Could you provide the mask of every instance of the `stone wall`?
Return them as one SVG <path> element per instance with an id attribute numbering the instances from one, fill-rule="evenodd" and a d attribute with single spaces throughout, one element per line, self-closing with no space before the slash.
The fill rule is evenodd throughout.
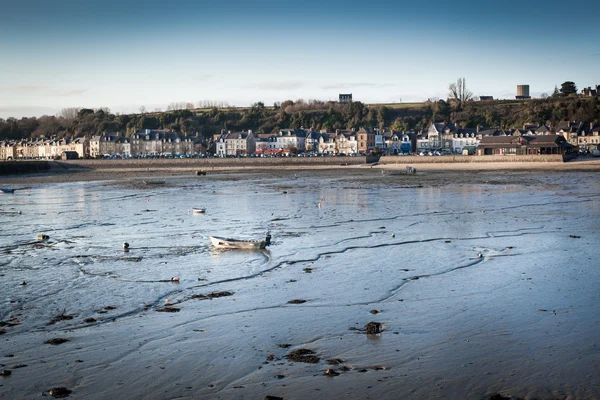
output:
<path id="1" fill-rule="evenodd" d="M 431 163 L 478 163 L 501 162 L 562 162 L 573 158 L 569 155 L 501 155 L 479 156 L 449 155 L 447 156 L 382 156 L 379 162 L 382 164 L 408 164 Z"/>
<path id="2" fill-rule="evenodd" d="M 42 172 L 46 171 L 50 169 L 50 163 L 47 161 L 4 161 L 0 163 L 0 175 L 19 174 L 29 173 Z"/>

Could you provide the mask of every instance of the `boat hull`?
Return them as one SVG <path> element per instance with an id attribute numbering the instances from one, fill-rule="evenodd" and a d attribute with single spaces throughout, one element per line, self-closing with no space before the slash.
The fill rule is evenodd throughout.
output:
<path id="1" fill-rule="evenodd" d="M 253 250 L 257 250 L 264 249 L 268 243 L 264 240 L 239 240 L 235 239 L 212 236 L 210 236 L 211 243 L 215 248 L 226 249 L 234 249 Z"/>

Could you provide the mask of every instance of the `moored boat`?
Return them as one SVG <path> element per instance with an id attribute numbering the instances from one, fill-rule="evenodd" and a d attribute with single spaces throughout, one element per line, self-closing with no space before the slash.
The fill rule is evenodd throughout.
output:
<path id="1" fill-rule="evenodd" d="M 204 214 L 206 211 L 206 209 L 202 208 L 192 208 L 193 215 L 194 214 Z"/>
<path id="2" fill-rule="evenodd" d="M 9 194 L 13 194 L 15 191 L 15 189 L 4 189 L 0 188 L 0 193 Z"/>
<path id="3" fill-rule="evenodd" d="M 214 247 L 224 249 L 233 249 L 256 250 L 264 249 L 271 244 L 271 236 L 268 232 L 264 240 L 244 240 L 214 236 L 210 236 L 211 243 Z"/>

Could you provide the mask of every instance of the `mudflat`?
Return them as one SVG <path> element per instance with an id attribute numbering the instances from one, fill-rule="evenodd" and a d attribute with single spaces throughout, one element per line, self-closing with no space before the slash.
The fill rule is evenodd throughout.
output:
<path id="1" fill-rule="evenodd" d="M 488 165 L 463 165 L 461 170 L 442 170 L 416 164 L 417 174 L 405 174 L 404 166 L 336 166 L 331 168 L 262 170 L 242 169 L 208 170 L 206 176 L 195 176 L 192 170 L 80 170 L 0 179 L 16 189 L 15 194 L 1 196 L 0 291 L 0 399 L 64 395 L 74 398 L 213 398 L 232 399 L 379 398 L 383 399 L 600 398 L 598 327 L 600 323 L 600 271 L 597 267 L 597 245 L 600 238 L 600 183 L 595 160 L 570 169 L 557 171 L 547 164 L 487 171 Z M 274 236 L 268 251 L 220 251 L 210 247 L 209 235 L 249 239 L 262 237 L 267 230 Z M 205 214 L 193 215 L 194 206 L 207 209 Z M 162 184 L 144 184 L 150 178 Z"/>

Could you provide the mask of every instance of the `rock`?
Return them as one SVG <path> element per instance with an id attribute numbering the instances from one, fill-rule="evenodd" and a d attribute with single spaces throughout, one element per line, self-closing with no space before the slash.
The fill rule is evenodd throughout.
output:
<path id="1" fill-rule="evenodd" d="M 333 369 L 329 368 L 324 373 L 324 375 L 329 376 L 331 377 L 341 375 Z"/>
<path id="2" fill-rule="evenodd" d="M 68 397 L 71 392 L 71 391 L 64 387 L 57 387 L 49 390 L 48 393 L 51 396 L 57 398 L 61 398 Z"/>
<path id="3" fill-rule="evenodd" d="M 338 365 L 343 363 L 345 361 L 339 358 L 333 358 L 328 360 L 327 359 L 327 363 L 331 365 Z"/>
<path id="4" fill-rule="evenodd" d="M 291 300 L 286 303 L 290 304 L 301 304 L 307 302 L 307 300 L 299 299 L 293 299 L 295 300 Z"/>
<path id="5" fill-rule="evenodd" d="M 282 375 L 281 374 L 273 376 L 277 379 L 281 379 L 285 378 L 285 375 Z"/>
<path id="6" fill-rule="evenodd" d="M 297 362 L 312 363 L 319 363 L 320 359 L 311 349 L 298 349 L 293 351 L 289 353 L 285 356 L 288 360 Z"/>
<path id="7" fill-rule="evenodd" d="M 313 268 L 305 268 L 302 270 L 306 273 L 311 273 L 313 272 Z"/>
<path id="8" fill-rule="evenodd" d="M 4 329 L 0 329 L 0 335 L 2 335 L 6 333 L 6 330 Z"/>
<path id="9" fill-rule="evenodd" d="M 291 344 L 278 344 L 277 346 L 281 348 L 288 348 L 292 346 Z"/>
<path id="10" fill-rule="evenodd" d="M 46 344 L 55 345 L 59 345 L 69 341 L 71 339 L 65 338 L 53 338 L 55 339 L 50 339 L 44 342 Z"/>
<path id="11" fill-rule="evenodd" d="M 370 313 L 375 315 L 376 314 L 380 313 L 382 311 L 375 309 L 374 309 L 370 311 Z"/>
<path id="12" fill-rule="evenodd" d="M 569 235 L 570 238 L 577 238 L 575 239 L 581 238 L 581 236 L 575 235 Z"/>
<path id="13" fill-rule="evenodd" d="M 370 322 L 365 325 L 365 330 L 367 334 L 378 334 L 382 332 L 381 328 L 382 324 L 378 322 Z"/>
<path id="14" fill-rule="evenodd" d="M 0 372 L 0 376 L 6 377 L 11 375 L 12 373 L 12 371 L 10 370 L 1 370 Z"/>
<path id="15" fill-rule="evenodd" d="M 83 321 L 86 323 L 93 323 L 97 321 L 95 318 L 88 318 Z"/>
<path id="16" fill-rule="evenodd" d="M 168 312 L 172 313 L 181 311 L 181 309 L 177 307 L 169 306 L 164 306 L 166 307 L 158 308 L 155 310 L 158 312 Z"/>
<path id="17" fill-rule="evenodd" d="M 346 366 L 342 366 L 338 369 L 341 371 L 345 372 L 350 370 L 350 368 Z"/>

